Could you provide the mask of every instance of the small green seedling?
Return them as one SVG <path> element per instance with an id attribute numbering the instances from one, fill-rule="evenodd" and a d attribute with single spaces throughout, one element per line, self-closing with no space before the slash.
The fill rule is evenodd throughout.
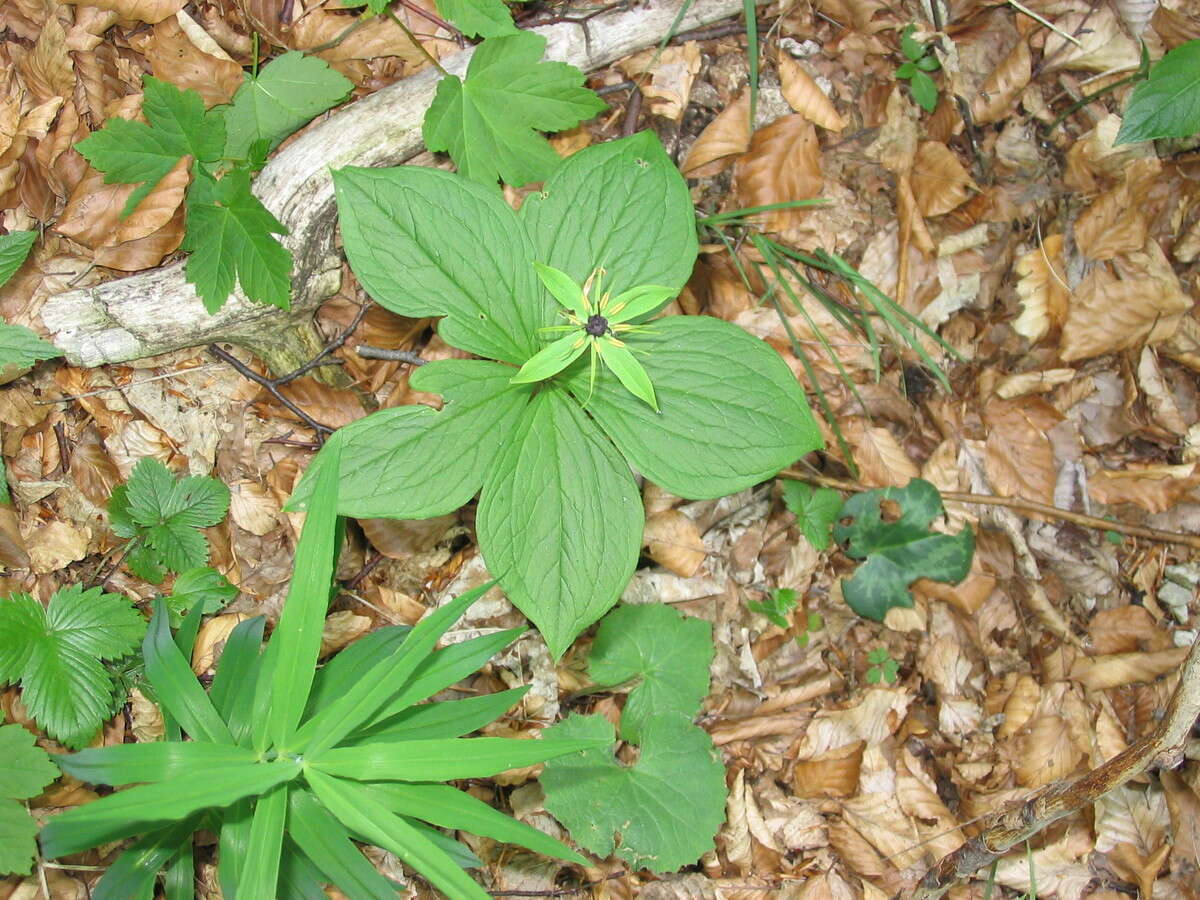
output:
<path id="1" fill-rule="evenodd" d="M 838 492 L 829 488 L 821 487 L 814 490 L 810 485 L 799 481 L 786 481 L 783 485 L 783 496 L 788 509 L 797 516 L 797 523 L 805 537 L 816 550 L 823 551 L 830 546 L 830 529 L 842 505 L 842 499 Z"/>
<path id="2" fill-rule="evenodd" d="M 901 37 L 901 49 L 907 60 L 896 71 L 897 78 L 909 81 L 913 99 L 928 112 L 933 112 L 937 103 L 938 88 L 929 73 L 941 69 L 940 63 L 934 55 L 930 46 L 923 44 L 912 37 L 917 27 L 911 24 L 903 30 Z"/>
<path id="3" fill-rule="evenodd" d="M 28 372 L 38 361 L 62 355 L 55 347 L 24 326 L 7 324 L 0 317 L 0 384 L 4 384 Z M 18 231 L 0 236 L 0 286 L 4 285 L 22 266 L 37 236 L 36 231 Z"/>
<path id="4" fill-rule="evenodd" d="M 824 620 L 821 614 L 814 612 L 808 612 L 806 619 L 806 627 L 803 633 L 796 637 L 797 644 L 801 647 L 807 647 L 810 642 L 812 633 L 823 629 L 824 625 Z"/>
<path id="5" fill-rule="evenodd" d="M 747 606 L 750 610 L 766 617 L 772 624 L 785 629 L 791 626 L 790 616 L 797 604 L 797 598 L 795 590 L 783 588 L 772 590 L 763 601 L 748 601 Z"/>
<path id="6" fill-rule="evenodd" d="M 868 652 L 867 661 L 871 664 L 866 673 L 866 679 L 869 684 L 878 684 L 882 682 L 890 685 L 896 683 L 899 667 L 898 662 L 891 657 L 889 651 L 884 647 L 878 647 Z"/>

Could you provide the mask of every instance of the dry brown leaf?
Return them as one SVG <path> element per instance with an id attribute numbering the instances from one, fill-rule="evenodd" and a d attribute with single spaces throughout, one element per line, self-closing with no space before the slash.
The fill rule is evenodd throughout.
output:
<path id="1" fill-rule="evenodd" d="M 242 529 L 259 536 L 267 534 L 279 524 L 280 505 L 274 494 L 253 479 L 230 483 L 230 518 Z"/>
<path id="2" fill-rule="evenodd" d="M 781 117 L 771 124 L 754 132 L 748 152 L 736 162 L 734 176 L 734 189 L 738 205 L 744 208 L 786 202 L 812 199 L 819 196 L 823 184 L 820 149 L 814 126 L 802 116 L 793 114 Z M 800 221 L 807 211 L 803 209 L 784 209 L 752 217 L 761 222 L 765 230 L 773 232 L 783 231 Z"/>
<path id="3" fill-rule="evenodd" d="M 1137 43 L 1124 33 L 1116 15 L 1107 4 L 1096 8 L 1070 12 L 1056 19 L 1057 31 L 1047 34 L 1044 47 L 1045 71 L 1082 70 L 1097 72 L 1111 72 L 1132 71 L 1138 67 L 1140 57 Z M 1062 34 L 1077 36 L 1079 44 L 1071 43 Z"/>
<path id="4" fill-rule="evenodd" d="M 125 22 L 140 22 L 155 24 L 173 15 L 186 5 L 186 0 L 89 0 L 85 3 L 80 0 L 65 0 L 65 2 L 78 3 L 82 6 L 93 7 L 97 9 L 114 11 Z"/>
<path id="5" fill-rule="evenodd" d="M 642 543 L 647 546 L 650 557 L 673 573 L 686 578 L 697 574 L 705 559 L 705 550 L 702 538 L 693 520 L 677 509 L 668 509 L 649 516 L 646 521 Z"/>
<path id="6" fill-rule="evenodd" d="M 1164 790 L 1170 816 L 1173 848 L 1173 866 L 1185 863 L 1196 865 L 1200 857 L 1200 798 L 1192 787 L 1175 771 L 1163 767 L 1158 774 Z"/>
<path id="7" fill-rule="evenodd" d="M 182 90 L 192 89 L 201 95 L 207 107 L 229 103 L 243 81 L 242 67 L 233 60 L 212 55 L 199 48 L 182 29 L 173 15 L 157 23 L 151 32 L 131 38 L 131 45 L 145 56 L 157 78 L 169 81 Z"/>
<path id="8" fill-rule="evenodd" d="M 1126 653 L 1092 657 L 1078 657 L 1069 676 L 1089 690 L 1102 690 L 1139 682 L 1152 682 L 1161 676 L 1176 670 L 1187 655 L 1189 648 L 1183 647 L 1151 652 Z"/>
<path id="9" fill-rule="evenodd" d="M 1135 467 L 1133 463 L 1123 470 L 1102 469 L 1089 475 L 1089 492 L 1095 501 L 1108 505 L 1124 503 L 1135 503 L 1153 514 L 1167 511 L 1200 483 L 1200 475 L 1194 462 L 1178 465 L 1153 465 Z"/>
<path id="10" fill-rule="evenodd" d="M 747 151 L 750 147 L 751 133 L 749 118 L 749 89 L 743 92 L 705 127 L 691 147 L 680 168 L 685 176 L 695 178 L 716 175 L 734 162 L 735 157 Z"/>
<path id="11" fill-rule="evenodd" d="M 1150 220 L 1154 217 L 1155 211 L 1147 206 L 1147 198 L 1161 171 L 1161 165 L 1157 159 L 1140 159 L 1131 163 L 1121 184 L 1099 196 L 1091 205 L 1080 214 L 1075 224 L 1075 239 L 1080 251 L 1093 260 L 1108 260 L 1121 253 L 1128 253 L 1140 250 L 1147 241 Z"/>
<path id="12" fill-rule="evenodd" d="M 845 127 L 845 122 L 834 106 L 831 100 L 799 63 L 783 52 L 779 57 L 777 64 L 781 81 L 783 96 L 794 111 L 818 126 L 833 131 L 839 131 Z"/>
<path id="13" fill-rule="evenodd" d="M 71 451 L 70 472 L 72 478 L 83 494 L 98 507 L 106 506 L 114 488 L 121 483 L 120 473 L 104 448 L 94 428 L 89 427 L 81 439 L 77 441 Z"/>
<path id="14" fill-rule="evenodd" d="M 11 502 L 0 503 L 0 568 L 24 568 L 30 566 L 30 559 L 21 530 L 17 513 Z"/>
<path id="15" fill-rule="evenodd" d="M 335 428 L 344 426 L 363 417 L 365 413 L 360 400 L 356 394 L 348 390 L 339 390 L 321 383 L 312 378 L 305 376 L 283 385 L 280 390 L 288 399 L 318 422 Z M 295 417 L 290 411 L 282 411 L 285 416 Z"/>
<path id="16" fill-rule="evenodd" d="M 421 520 L 357 519 L 371 545 L 382 555 L 390 559 L 406 559 L 433 548 L 457 522 L 457 514 L 452 514 Z"/>
<path id="17" fill-rule="evenodd" d="M 66 35 L 62 25 L 53 13 L 45 21 L 34 47 L 17 64 L 25 85 L 32 95 L 36 103 L 41 104 L 56 97 L 65 98 L 72 96 L 75 80 L 72 60 L 66 42 Z"/>
<path id="18" fill-rule="evenodd" d="M 251 617 L 242 613 L 225 613 L 208 618 L 201 626 L 192 651 L 191 668 L 198 677 L 214 667 L 228 637 L 236 626 Z"/>
<path id="19" fill-rule="evenodd" d="M 896 189 L 896 207 L 900 241 L 896 293 L 895 300 L 903 306 L 906 301 L 909 283 L 907 267 L 909 262 L 908 246 L 914 246 L 927 256 L 935 252 L 935 244 L 920 211 L 913 190 L 909 172 L 905 172 L 898 175 Z"/>
<path id="20" fill-rule="evenodd" d="M 1127 605 L 1097 612 L 1088 624 L 1088 631 L 1093 651 L 1102 655 L 1164 650 L 1172 646 L 1170 636 L 1158 627 L 1148 610 L 1144 606 Z"/>
<path id="21" fill-rule="evenodd" d="M 373 624 L 369 617 L 358 615 L 348 610 L 342 610 L 330 614 L 325 621 L 321 637 L 320 657 L 325 657 L 342 649 L 368 632 Z"/>
<path id="22" fill-rule="evenodd" d="M 1003 399 L 1011 399 L 1021 396 L 1045 393 L 1059 385 L 1072 381 L 1078 375 L 1073 368 L 1057 368 L 1040 371 L 1028 372 L 1007 376 L 996 384 L 994 393 Z"/>
<path id="23" fill-rule="evenodd" d="M 797 760 L 794 765 L 792 782 L 795 796 L 807 798 L 824 797 L 834 799 L 851 797 L 858 792 L 859 778 L 865 744 L 862 740 L 827 751 L 807 759 Z"/>
<path id="24" fill-rule="evenodd" d="M 98 249 L 95 255 L 96 265 L 127 271 L 138 271 L 157 266 L 164 258 L 179 248 L 184 236 L 186 223 L 185 206 L 181 203 L 163 226 L 148 235 L 111 247 L 106 246 Z"/>
<path id="25" fill-rule="evenodd" d="M 378 57 L 397 57 L 413 70 L 425 64 L 425 57 L 400 28 L 386 18 L 380 17 L 359 28 L 334 47 L 321 51 L 318 55 L 341 70 L 340 64 L 355 60 L 368 60 Z M 281 28 L 276 17 L 271 25 L 264 25 L 263 30 L 279 43 L 292 49 L 305 50 L 334 40 L 346 29 L 346 17 L 315 7 L 288 28 Z M 397 9 L 395 14 L 418 32 L 425 32 L 429 24 L 422 18 L 413 22 L 407 10 Z M 428 40 L 423 43 L 435 57 L 439 55 L 437 42 Z"/>
<path id="26" fill-rule="evenodd" d="M 1063 419 L 1060 413 L 1039 397 L 1023 397 L 1016 400 L 992 399 L 983 409 L 983 420 L 989 431 L 985 446 L 985 468 L 992 487 L 1000 496 L 1018 496 L 1045 503 L 1053 503 L 1057 471 L 1052 446 L 1046 433 Z"/>
<path id="27" fill-rule="evenodd" d="M 1031 719 L 1038 707 L 1042 691 L 1034 679 L 1027 675 L 1021 675 L 1017 680 L 1003 708 L 1004 720 L 996 731 L 997 738 L 1003 740 L 1017 734 Z"/>
<path id="28" fill-rule="evenodd" d="M 1120 256 L 1109 263 L 1098 265 L 1083 279 L 1071 300 L 1070 307 L 1062 332 L 1061 355 L 1065 361 L 1084 359 L 1129 348 L 1145 342 L 1154 343 L 1170 337 L 1179 325 L 1181 314 L 1192 306 L 1192 299 L 1181 290 L 1178 279 L 1157 244 L 1152 240 L 1147 242 L 1144 251 Z"/>
<path id="29" fill-rule="evenodd" d="M 1070 296 L 1062 258 L 1063 236 L 1056 233 L 1045 238 L 1040 246 L 1022 256 L 1015 264 L 1014 269 L 1019 277 L 1016 287 L 1017 293 L 1022 302 L 1022 312 L 1012 325 L 1016 332 L 1034 342 L 1059 329 L 1066 320 L 1070 303 Z"/>
<path id="30" fill-rule="evenodd" d="M 869 157 L 878 161 L 887 169 L 896 174 L 908 173 L 911 169 L 917 148 L 919 130 L 918 126 L 919 110 L 900 87 L 895 86 L 887 102 L 885 119 L 875 140 L 865 151 Z"/>
<path id="31" fill-rule="evenodd" d="M 111 235 L 103 241 L 101 246 L 112 247 L 143 238 L 160 229 L 170 221 L 182 203 L 190 182 L 191 156 L 183 156 L 154 187 L 128 216 L 121 219 Z"/>
<path id="32" fill-rule="evenodd" d="M 31 571 L 38 574 L 50 573 L 66 567 L 69 563 L 81 560 L 87 556 L 92 530 L 87 527 L 79 529 L 62 520 L 54 520 L 42 525 L 21 531 L 29 551 Z"/>
<path id="33" fill-rule="evenodd" d="M 636 80 L 644 97 L 649 101 L 649 109 L 653 114 L 678 122 L 688 104 L 693 82 L 701 67 L 701 54 L 698 42 L 688 41 L 681 45 L 673 45 L 663 49 L 651 48 L 625 58 L 617 63 L 617 68 L 629 78 Z"/>
<path id="34" fill-rule="evenodd" d="M 916 465 L 908 456 L 889 429 L 881 426 L 865 426 L 858 418 L 842 424 L 843 433 L 852 450 L 863 484 L 874 486 L 905 486 L 912 478 L 919 477 L 919 470 Z"/>
<path id="35" fill-rule="evenodd" d="M 983 82 L 971 104 L 972 118 L 978 126 L 994 123 L 1006 118 L 1031 77 L 1031 53 L 1026 39 L 1020 39 Z"/>
<path id="36" fill-rule="evenodd" d="M 1189 0 L 1174 5 L 1176 9 L 1160 3 L 1151 21 L 1153 29 L 1162 40 L 1166 49 L 1172 49 L 1190 40 L 1200 39 L 1200 11 L 1189 7 Z"/>
<path id="37" fill-rule="evenodd" d="M 1037 788 L 1065 778 L 1073 773 L 1083 761 L 1083 754 L 1071 738 L 1068 724 L 1062 717 L 1052 714 L 1045 714 L 1033 720 L 1022 735 L 1017 739 L 1018 749 L 1015 765 L 1015 772 L 1018 784 L 1024 787 Z"/>
<path id="38" fill-rule="evenodd" d="M 911 177 L 912 190 L 921 214 L 926 217 L 944 215 L 964 203 L 978 187 L 953 152 L 942 143 L 928 141 L 920 144 L 913 162 Z"/>
<path id="39" fill-rule="evenodd" d="M 1187 433 L 1189 427 L 1180 409 L 1175 395 L 1163 372 L 1154 349 L 1148 346 L 1142 350 L 1137 369 L 1137 381 L 1144 394 L 1157 424 L 1173 436 L 1182 436 Z"/>

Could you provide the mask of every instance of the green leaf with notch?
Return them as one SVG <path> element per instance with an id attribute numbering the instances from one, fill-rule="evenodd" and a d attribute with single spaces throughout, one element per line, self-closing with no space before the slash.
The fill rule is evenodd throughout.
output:
<path id="1" fill-rule="evenodd" d="M 547 39 L 529 31 L 489 38 L 476 48 L 464 80 L 450 74 L 440 81 L 434 100 L 425 115 L 423 130 L 424 143 L 431 151 L 447 150 L 463 176 L 492 187 L 498 179 L 517 187 L 546 178 L 561 162 L 557 154 L 537 131 L 565 131 L 606 108 L 595 93 L 583 87 L 584 75 L 576 67 L 560 62 L 541 62 Z"/>
<path id="2" fill-rule="evenodd" d="M 805 537 L 816 550 L 823 551 L 830 546 L 830 529 L 842 506 L 842 498 L 838 492 L 830 488 L 820 487 L 814 490 L 810 485 L 799 481 L 784 481 L 783 486 L 783 497 L 788 508 L 797 518 L 797 523 Z"/>
<path id="3" fill-rule="evenodd" d="M 852 558 L 865 560 L 852 577 L 843 582 L 843 595 L 856 614 L 882 622 L 889 608 L 913 606 L 907 586 L 920 577 L 948 583 L 959 583 L 969 571 L 975 543 L 973 530 L 967 525 L 956 535 L 930 532 L 929 525 L 944 512 L 936 486 L 921 479 L 913 479 L 904 487 L 872 490 L 851 496 L 842 507 L 833 531 L 835 538 Z M 886 501 L 899 505 L 901 515 L 893 521 L 884 520 L 882 504 Z"/>
<path id="4" fill-rule="evenodd" d="M 1183 138 L 1200 131 L 1200 39 L 1188 41 L 1172 49 L 1151 69 L 1148 79 L 1137 84 L 1130 97 L 1115 144 L 1166 138 Z"/>
<path id="5" fill-rule="evenodd" d="M 488 38 L 516 33 L 517 29 L 507 6 L 502 0 L 437 0 L 437 8 L 440 15 L 451 22 L 468 37 L 481 37 Z"/>
<path id="6" fill-rule="evenodd" d="M 35 838 L 38 826 L 23 805 L 17 801 L 36 797 L 44 787 L 58 777 L 58 771 L 45 751 L 36 745 L 32 734 L 21 725 L 11 724 L 0 727 L 0 759 L 4 759 L 4 766 L 0 768 L 0 875 L 11 874 L 23 875 L 30 872 L 36 855 Z"/>

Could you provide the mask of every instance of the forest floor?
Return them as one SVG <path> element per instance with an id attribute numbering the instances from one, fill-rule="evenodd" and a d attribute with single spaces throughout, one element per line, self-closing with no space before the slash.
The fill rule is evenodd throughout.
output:
<path id="1" fill-rule="evenodd" d="M 892 609 L 881 625 L 852 614 L 840 590 L 855 563 L 836 547 L 818 553 L 803 536 L 775 481 L 716 501 L 686 502 L 646 484 L 647 548 L 625 600 L 660 600 L 712 623 L 717 653 L 701 720 L 727 765 L 728 813 L 711 852 L 687 872 L 657 878 L 611 859 L 585 869 L 469 839 L 489 890 L 502 896 L 879 898 L 911 895 L 921 874 L 978 830 L 978 819 L 1053 782 L 1085 774 L 1155 728 L 1200 624 L 1198 543 L 1128 534 L 1126 524 L 1194 536 L 1200 528 L 1200 155 L 1186 146 L 1114 145 L 1129 85 L 1060 113 L 1139 67 L 1138 33 L 1156 55 L 1200 34 L 1200 12 L 1188 1 L 1030 0 L 1053 30 L 1009 4 L 955 0 L 937 34 L 917 2 L 787 0 L 759 8 L 760 73 L 753 130 L 746 22 L 730 19 L 588 75 L 611 109 L 551 142 L 561 154 L 650 127 L 689 179 L 700 214 L 820 197 L 825 205 L 769 213 L 754 226 L 797 250 L 833 250 L 938 333 L 958 358 L 927 342 L 950 378 L 946 390 L 914 351 L 884 340 L 877 364 L 871 345 L 803 291 L 763 305 L 755 251 L 737 228 L 709 232 L 678 311 L 726 318 L 773 344 L 811 390 L 802 351 L 828 401 L 827 447 L 794 470 L 867 488 L 925 478 L 943 491 L 1011 497 L 1112 521 L 1108 530 L 1032 507 L 947 502 L 947 530 L 975 529 L 978 546 L 969 576 L 957 586 L 917 581 L 912 609 Z M 302 377 L 279 388 L 308 421 L 203 347 L 121 365 L 85 368 L 52 361 L 0 390 L 3 454 L 15 502 L 0 512 L 5 555 L 23 546 L 30 565 L 5 571 L 0 589 L 46 595 L 63 585 L 108 574 L 107 588 L 148 603 L 159 591 L 124 568 L 104 508 L 142 456 L 225 481 L 233 491 L 229 520 L 208 530 L 213 565 L 240 589 L 240 598 L 202 627 L 194 668 L 203 675 L 232 626 L 252 614 L 276 615 L 288 587 L 298 519 L 280 509 L 318 446 L 311 420 L 336 429 L 376 409 L 439 399 L 409 388 L 410 365 L 359 357 L 358 344 L 413 350 L 428 360 L 465 356 L 438 338 L 433 320 L 403 319 L 372 303 L 346 267 L 340 292 L 320 308 L 317 325 L 329 341 L 354 330 L 335 352 L 346 387 Z M 285 0 L 106 0 L 93 6 L 10 0 L 0 10 L 6 90 L 0 94 L 0 186 L 4 229 L 45 229 L 29 262 L 0 293 L 0 316 L 44 333 L 38 312 L 48 296 L 173 260 L 184 230 L 181 205 L 147 231 L 118 227 L 127 188 L 107 185 L 70 146 L 139 100 L 144 72 L 227 103 L 260 34 L 274 46 L 299 50 L 333 40 L 353 13 Z M 1182 767 L 1148 772 L 1043 831 L 950 896 L 1051 898 L 1200 897 L 1200 747 L 1193 739 Z M 470 507 L 426 521 L 363 520 L 352 525 L 325 639 L 330 653 L 382 624 L 415 622 L 437 599 L 484 581 Z M 532 736 L 567 709 L 618 715 L 622 694 L 586 692 L 586 633 L 556 666 L 532 633 L 463 687 L 483 692 L 534 682 L 525 704 L 485 733 Z M 394 24 L 380 19 L 321 54 L 365 95 L 423 68 L 426 60 Z M 564 833 L 541 806 L 535 768 L 472 783 L 470 791 L 561 837 Z M 936 108 L 926 113 L 898 77 L 903 28 L 937 49 Z M 428 0 L 408 0 L 396 11 L 435 56 L 456 51 L 454 35 L 430 25 Z M 155 732 L 154 707 L 136 698 L 102 733 L 108 745 Z M 98 871 L 45 868 L 53 897 L 84 897 Z M 801 600 L 784 629 L 747 606 L 788 588 Z M 93 799 L 93 791 L 66 778 L 33 804 L 39 813 Z M 464 629 L 522 623 L 520 615 L 501 600 L 476 607 Z M 0 880 L 0 898 L 36 896 L 38 877 Z M 533 3 L 515 14 L 522 27 L 552 20 L 565 11 Z M 0 693 L 8 720 L 28 721 L 14 686 Z M 845 284 L 812 274 L 833 297 L 852 302 Z M 895 664 L 879 677 L 867 655 L 882 648 Z M 214 870 L 201 856 L 201 887 L 216 896 Z M 402 872 L 394 857 L 374 857 L 388 875 Z M 425 153 L 413 164 L 451 166 Z"/>

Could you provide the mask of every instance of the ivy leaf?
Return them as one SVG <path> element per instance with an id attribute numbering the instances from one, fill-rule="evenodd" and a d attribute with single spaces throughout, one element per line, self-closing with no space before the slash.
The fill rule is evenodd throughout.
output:
<path id="1" fill-rule="evenodd" d="M 144 96 L 142 110 L 149 124 L 118 118 L 110 119 L 100 131 L 95 132 L 75 145 L 79 153 L 98 170 L 105 173 L 105 183 L 142 184 L 128 198 L 121 216 L 127 216 L 183 156 L 190 155 L 199 162 L 213 162 L 220 159 L 225 142 L 223 110 L 206 111 L 201 96 L 193 90 L 182 91 L 174 85 L 150 76 L 143 76 Z"/>
<path id="2" fill-rule="evenodd" d="M 1152 69 L 1147 80 L 1136 85 L 1129 100 L 1115 143 L 1119 144 L 1153 139 L 1186 137 L 1200 130 L 1200 40 L 1190 40 L 1171 50 Z"/>
<path id="3" fill-rule="evenodd" d="M 598 685 L 609 686 L 635 681 L 621 715 L 621 738 L 640 743 L 649 722 L 657 718 L 675 718 L 689 723 L 709 690 L 709 669 L 713 656 L 711 625 L 703 620 L 684 616 L 665 604 L 619 606 L 606 616 L 599 628 L 589 656 L 589 675 Z"/>
<path id="4" fill-rule="evenodd" d="M 866 560 L 851 578 L 843 582 L 843 595 L 856 614 L 882 622 L 889 608 L 913 606 L 907 586 L 920 577 L 948 583 L 957 583 L 967 576 L 974 550 L 974 534 L 968 525 L 956 535 L 929 532 L 929 524 L 944 511 L 936 486 L 922 479 L 913 479 L 903 488 L 889 488 L 867 491 L 852 497 L 843 505 L 832 534 L 852 558 Z M 893 521 L 884 521 L 882 507 L 884 500 L 900 505 L 900 516 Z"/>
<path id="5" fill-rule="evenodd" d="M 4 384 L 17 378 L 29 371 L 37 361 L 62 356 L 61 352 L 52 344 L 44 340 L 27 327 L 7 324 L 0 317 L 0 384 Z"/>
<path id="6" fill-rule="evenodd" d="M 628 393 L 608 371 L 599 371 L 592 391 L 587 371 L 577 366 L 570 370 L 567 385 L 581 401 L 591 393 L 588 410 L 634 467 L 654 483 L 679 496 L 698 499 L 726 496 L 769 478 L 810 451 L 822 447 L 822 439 L 795 376 L 772 347 L 730 323 L 706 316 L 673 316 L 648 324 L 648 332 L 629 339 L 654 385 L 660 413 Z M 712 360 L 720 360 L 720 377 L 713 372 Z"/>
<path id="7" fill-rule="evenodd" d="M 256 78 L 247 74 L 225 115 L 226 138 L 225 156 L 232 159 L 246 158 L 255 141 L 266 141 L 268 152 L 283 139 L 318 115 L 346 99 L 354 85 L 320 58 L 292 51 L 274 59 L 262 68 Z"/>
<path id="8" fill-rule="evenodd" d="M 500 0 L 437 0 L 437 8 L 440 15 L 451 22 L 468 37 L 480 36 L 487 38 L 516 33 L 517 29 L 506 5 Z"/>
<path id="9" fill-rule="evenodd" d="M 37 231 L 17 231 L 0 236 L 0 286 L 6 283 L 19 269 L 24 262 L 37 236 Z"/>
<path id="10" fill-rule="evenodd" d="M 38 826 L 23 805 L 16 801 L 38 796 L 45 785 L 58 777 L 58 770 L 51 762 L 47 753 L 35 744 L 33 735 L 19 724 L 0 726 L 0 756 L 6 763 L 0 770 L 0 875 L 11 874 L 25 875 L 31 871 L 36 852 L 35 838 Z"/>
<path id="11" fill-rule="evenodd" d="M 22 700 L 33 718 L 51 736 L 74 748 L 87 743 L 106 719 L 114 683 L 100 660 L 114 660 L 135 650 L 146 628 L 145 620 L 124 596 L 103 593 L 99 587 L 86 590 L 80 584 L 56 591 L 46 609 L 28 594 L 14 594 L 0 601 L 0 681 L 23 684 Z"/>
<path id="12" fill-rule="evenodd" d="M 423 138 L 430 151 L 447 150 L 463 176 L 493 187 L 498 179 L 517 187 L 546 178 L 561 162 L 557 154 L 536 131 L 561 131 L 569 128 L 607 108 L 597 95 L 583 86 L 584 76 L 577 68 L 561 62 L 540 62 L 547 43 L 543 36 L 530 32 L 488 38 L 477 48 L 469 64 L 465 80 L 449 75 L 440 80 L 435 97 L 424 118 Z"/>
<path id="13" fill-rule="evenodd" d="M 222 307 L 237 283 L 250 300 L 288 310 L 290 306 L 292 255 L 273 235 L 286 233 L 286 229 L 251 192 L 249 168 L 237 168 L 218 181 L 205 172 L 194 172 L 194 180 L 187 197 L 188 230 L 181 247 L 191 252 L 186 264 L 186 278 L 193 284 L 209 313 L 214 313 Z"/>
<path id="14" fill-rule="evenodd" d="M 818 551 L 826 550 L 830 543 L 830 529 L 842 505 L 841 495 L 833 489 L 822 487 L 815 490 L 807 483 L 796 481 L 788 481 L 783 484 L 783 496 L 788 509 L 797 516 L 799 527 L 811 545 Z"/>
<path id="15" fill-rule="evenodd" d="M 639 761 L 631 767 L 622 766 L 608 749 L 594 749 L 548 761 L 540 780 L 545 793 L 545 808 L 567 827 L 576 842 L 603 858 L 614 853 L 634 868 L 668 873 L 689 864 L 713 848 L 713 837 L 725 818 L 725 770 L 709 736 L 700 728 L 675 720 L 652 718 L 645 725 Z M 544 738 L 614 740 L 613 726 L 601 716 L 575 714 L 544 732 Z"/>
<path id="16" fill-rule="evenodd" d="M 641 542 L 644 513 L 637 487 L 627 464 L 577 404 L 558 389 L 544 388 L 525 409 L 510 441 L 496 459 L 484 485 L 477 513 L 477 531 L 484 559 L 511 600 L 540 630 L 555 658 L 560 657 L 577 634 L 611 608 L 632 576 Z"/>

